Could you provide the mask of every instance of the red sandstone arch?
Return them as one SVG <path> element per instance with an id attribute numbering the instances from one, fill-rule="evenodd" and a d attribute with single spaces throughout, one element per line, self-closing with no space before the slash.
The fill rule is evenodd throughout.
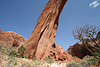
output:
<path id="1" fill-rule="evenodd" d="M 54 43 L 55 35 L 56 37 L 56 32 L 58 24 L 59 16 L 67 0 L 49 0 L 49 1 L 42 12 L 38 20 L 37 24 L 34 29 L 32 33 L 28 39 L 29 40 L 25 43 L 26 47 L 25 45 L 26 48 L 25 55 L 29 57 L 32 57 L 30 56 L 34 55 L 39 59 L 40 59 L 44 58 L 48 56 L 50 51 L 51 51 L 51 48 Z"/>

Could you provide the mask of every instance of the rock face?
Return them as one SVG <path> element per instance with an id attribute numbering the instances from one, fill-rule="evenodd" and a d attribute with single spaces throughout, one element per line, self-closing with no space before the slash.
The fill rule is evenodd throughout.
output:
<path id="1" fill-rule="evenodd" d="M 37 24 L 34 29 L 32 33 L 28 39 L 29 40 L 25 43 L 26 47 L 25 45 L 26 48 L 25 55 L 28 56 L 29 59 L 32 55 L 37 57 L 39 59 L 44 59 L 44 58 L 49 56 L 52 49 L 52 45 L 54 45 L 54 41 L 56 34 L 56 32 L 58 24 L 59 16 L 63 8 L 63 7 L 65 4 L 67 0 L 49 0 L 49 1 L 44 9 L 41 14 L 38 20 Z"/>
<path id="2" fill-rule="evenodd" d="M 75 56 L 82 59 L 84 56 L 88 55 L 92 56 L 92 54 L 85 48 L 86 47 L 81 44 L 81 43 L 77 43 L 73 45 L 68 48 L 67 52 L 73 56 Z M 90 49 L 94 48 L 88 45 L 87 47 Z"/>
<path id="3" fill-rule="evenodd" d="M 1 30 L 0 31 L 0 44 L 3 45 L 17 47 L 21 45 L 19 44 L 23 44 L 26 40 L 25 38 L 20 35 L 16 33 L 11 31 L 5 32 Z"/>
<path id="4" fill-rule="evenodd" d="M 56 61 L 68 61 L 73 59 L 74 60 L 80 61 L 80 59 L 73 57 L 66 52 L 63 51 L 62 47 L 58 46 L 55 42 L 54 45 L 52 45 L 49 56 L 47 57 L 49 57 Z"/>
<path id="5" fill-rule="evenodd" d="M 38 20 L 38 22 L 34 29 L 32 33 L 26 42 L 25 44 L 24 42 L 26 50 L 24 53 L 24 55 L 25 55 L 29 58 L 33 57 L 31 56 L 36 56 L 38 60 L 39 59 L 42 60 L 47 57 L 49 57 L 53 59 L 54 60 L 59 61 L 72 60 L 70 59 L 81 60 L 77 58 L 74 58 L 66 52 L 63 51 L 62 47 L 59 47 L 54 41 L 56 34 L 56 32 L 58 24 L 59 16 L 63 8 L 63 7 L 67 0 L 49 0 L 49 1 L 41 14 Z"/>
<path id="6" fill-rule="evenodd" d="M 63 61 L 67 59 L 67 54 L 63 51 L 62 47 L 59 47 L 55 42 L 54 45 L 52 45 L 50 52 L 50 53 L 49 57 L 53 59 L 54 60 L 59 61 Z"/>

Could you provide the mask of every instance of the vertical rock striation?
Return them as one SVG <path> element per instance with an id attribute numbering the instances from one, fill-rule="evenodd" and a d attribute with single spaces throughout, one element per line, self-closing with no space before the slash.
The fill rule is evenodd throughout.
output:
<path id="1" fill-rule="evenodd" d="M 52 47 L 53 44 L 54 46 L 54 41 L 56 34 L 56 32 L 58 24 L 59 16 L 63 8 L 63 7 L 65 4 L 67 0 L 49 0 L 49 1 L 42 12 L 38 20 L 37 24 L 34 29 L 29 38 L 28 37 L 28 41 L 24 44 L 27 46 L 25 46 L 26 48 L 25 55 L 28 56 L 29 59 L 32 55 L 37 57 L 39 59 L 44 59 L 44 58 L 49 56 L 50 53 L 49 53 Z"/>

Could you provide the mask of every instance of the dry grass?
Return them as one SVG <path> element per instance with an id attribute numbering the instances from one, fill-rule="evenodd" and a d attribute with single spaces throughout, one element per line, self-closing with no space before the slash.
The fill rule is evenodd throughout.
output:
<path id="1" fill-rule="evenodd" d="M 82 59 L 85 60 L 81 62 L 77 61 L 70 61 L 66 63 L 62 63 L 55 61 L 51 60 L 53 59 L 48 58 L 44 59 L 46 60 L 40 61 L 38 59 L 37 60 L 35 56 L 34 58 L 34 55 L 32 59 L 20 58 L 12 56 L 9 56 L 9 53 L 13 50 L 17 51 L 15 50 L 19 49 L 14 47 L 9 47 L 1 45 L 0 46 L 0 66 L 3 67 L 94 67 L 92 66 L 97 67 L 98 60 L 91 56 L 91 57 L 86 58 Z"/>

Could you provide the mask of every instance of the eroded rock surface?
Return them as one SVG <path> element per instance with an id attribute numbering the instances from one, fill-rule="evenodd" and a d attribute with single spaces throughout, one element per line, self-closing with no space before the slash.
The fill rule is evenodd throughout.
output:
<path id="1" fill-rule="evenodd" d="M 24 43 L 26 40 L 24 37 L 14 32 L 10 31 L 5 32 L 1 30 L 0 31 L 0 44 L 3 45 L 10 46 L 17 47 Z"/>
<path id="2" fill-rule="evenodd" d="M 58 46 L 55 42 L 52 46 L 52 48 L 51 48 L 49 57 L 53 59 L 53 60 L 60 61 L 68 61 L 73 59 L 74 60 L 81 61 L 81 59 L 73 57 L 66 52 L 63 51 L 62 47 Z"/>
<path id="3" fill-rule="evenodd" d="M 49 1 L 44 9 L 41 14 L 38 20 L 37 24 L 34 29 L 28 40 L 25 44 L 27 46 L 25 46 L 26 48 L 25 55 L 28 56 L 29 59 L 33 54 L 34 57 L 34 55 L 39 59 L 44 59 L 44 58 L 49 56 L 51 48 L 54 43 L 55 35 L 56 37 L 56 32 L 58 24 L 59 16 L 63 8 L 63 7 L 67 0 L 49 0 Z"/>
<path id="4" fill-rule="evenodd" d="M 58 25 L 59 16 L 63 8 L 63 7 L 67 0 L 49 0 L 49 1 L 44 9 L 41 14 L 38 20 L 37 24 L 34 29 L 27 41 L 25 44 L 24 42 L 26 50 L 24 53 L 28 58 L 32 58 L 30 57 L 34 56 L 38 57 L 36 58 L 42 60 L 47 57 L 49 57 L 53 59 L 54 60 L 60 61 L 69 60 L 73 59 L 73 57 L 67 53 L 63 51 L 62 47 L 60 47 L 54 42 L 56 34 L 56 32 Z"/>

